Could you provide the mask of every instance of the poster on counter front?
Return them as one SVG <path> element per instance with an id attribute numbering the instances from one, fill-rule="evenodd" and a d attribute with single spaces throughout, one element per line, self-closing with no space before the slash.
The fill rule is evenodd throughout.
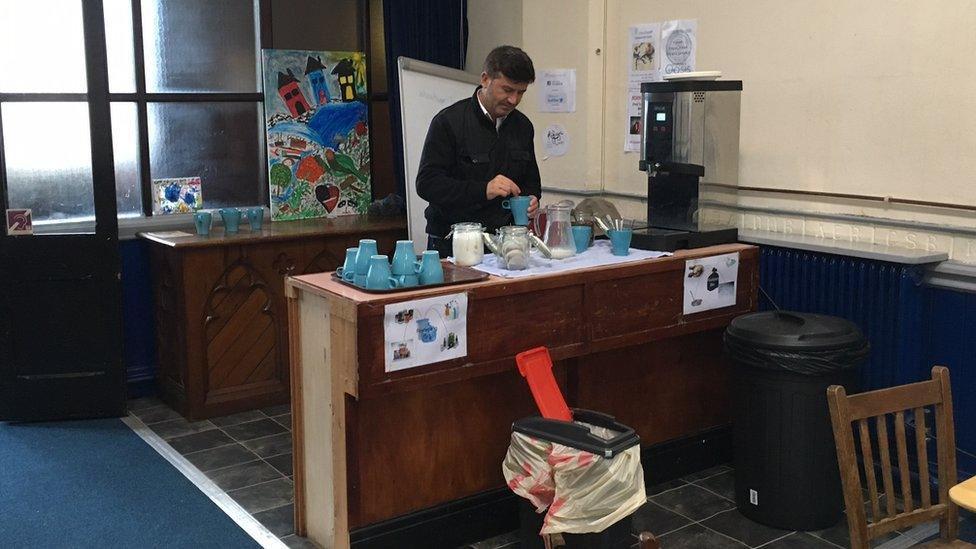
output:
<path id="1" fill-rule="evenodd" d="M 467 293 L 452 294 L 386 305 L 384 319 L 384 339 L 385 369 L 388 373 L 463 357 L 467 355 Z"/>
<path id="2" fill-rule="evenodd" d="M 720 308 L 736 305 L 736 291 L 739 262 L 739 252 L 721 255 L 687 260 L 685 265 L 684 278 L 683 315 L 687 315 Z"/>

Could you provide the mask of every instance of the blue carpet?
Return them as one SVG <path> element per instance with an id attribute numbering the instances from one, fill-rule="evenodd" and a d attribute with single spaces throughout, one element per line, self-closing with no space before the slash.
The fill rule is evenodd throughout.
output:
<path id="1" fill-rule="evenodd" d="M 98 420 L 27 424 L 0 424 L 0 543 L 4 548 L 35 547 L 122 547 L 126 548 L 169 547 L 260 547 L 205 495 L 119 419 Z"/>

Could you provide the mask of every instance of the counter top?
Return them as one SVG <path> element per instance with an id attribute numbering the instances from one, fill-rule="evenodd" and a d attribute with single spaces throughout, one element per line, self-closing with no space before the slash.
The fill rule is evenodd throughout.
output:
<path id="1" fill-rule="evenodd" d="M 266 220 L 260 231 L 252 231 L 245 225 L 241 231 L 235 234 L 226 234 L 222 227 L 213 227 L 210 235 L 204 236 L 194 234 L 178 235 L 173 233 L 179 231 L 155 232 L 140 232 L 138 236 L 158 244 L 175 248 L 192 248 L 226 246 L 259 241 L 263 242 L 291 240 L 312 236 L 354 234 L 368 234 L 372 231 L 381 231 L 406 228 L 406 218 L 402 216 L 389 217 L 358 216 L 354 215 L 331 218 L 321 218 L 291 221 L 271 222 Z"/>

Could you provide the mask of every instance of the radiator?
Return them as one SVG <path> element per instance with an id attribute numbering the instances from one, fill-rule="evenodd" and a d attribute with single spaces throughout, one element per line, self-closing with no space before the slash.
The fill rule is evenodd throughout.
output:
<path id="1" fill-rule="evenodd" d="M 762 309 L 773 309 L 772 301 L 781 309 L 838 316 L 855 322 L 869 339 L 872 347 L 871 356 L 861 371 L 861 389 L 868 390 L 928 379 L 931 366 L 923 361 L 924 336 L 923 325 L 924 289 L 922 285 L 922 268 L 916 265 L 905 265 L 845 256 L 768 246 L 761 247 L 760 285 L 770 299 L 760 298 Z"/>

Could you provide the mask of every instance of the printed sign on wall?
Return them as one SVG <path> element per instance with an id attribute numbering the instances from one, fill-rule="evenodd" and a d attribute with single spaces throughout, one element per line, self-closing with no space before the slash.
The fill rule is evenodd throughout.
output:
<path id="1" fill-rule="evenodd" d="M 466 323 L 467 293 L 452 294 L 386 305 L 384 320 L 385 372 L 392 372 L 467 356 L 467 327 Z"/>
<path id="2" fill-rule="evenodd" d="M 29 235 L 33 234 L 31 209 L 8 209 L 6 212 L 6 218 L 7 236 Z"/>

